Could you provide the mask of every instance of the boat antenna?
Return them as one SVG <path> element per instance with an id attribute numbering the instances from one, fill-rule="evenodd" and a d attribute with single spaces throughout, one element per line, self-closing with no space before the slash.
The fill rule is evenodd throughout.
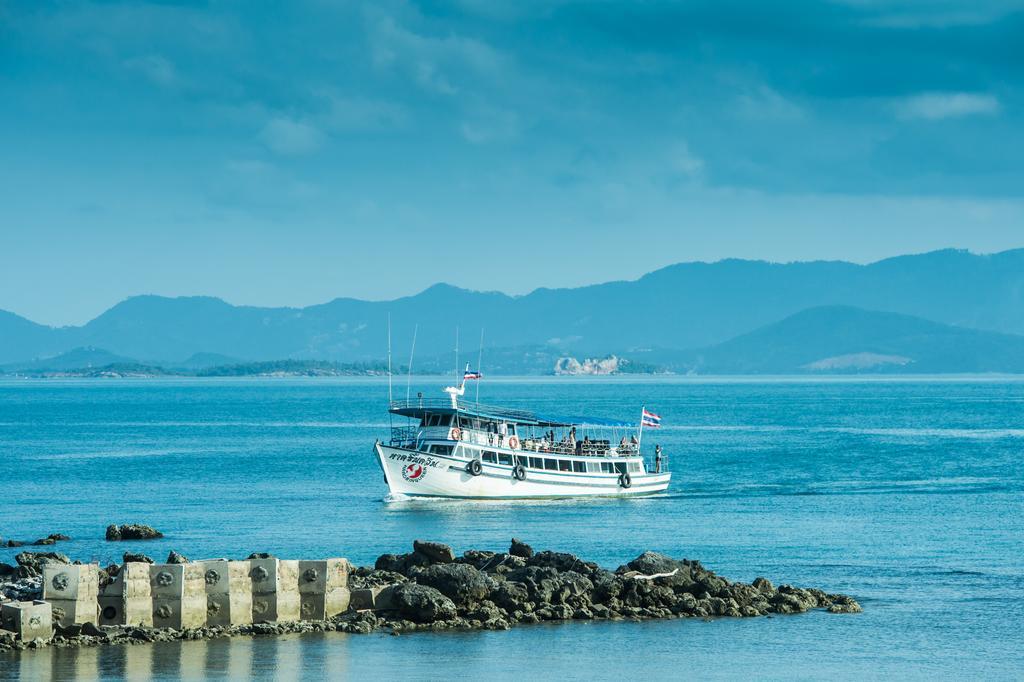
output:
<path id="1" fill-rule="evenodd" d="M 388 390 L 389 408 L 393 399 L 392 390 L 392 359 L 391 336 L 391 315 L 389 311 L 387 318 L 387 358 L 388 380 Z"/>
<path id="2" fill-rule="evenodd" d="M 418 322 L 414 327 L 414 331 L 411 348 L 407 377 L 407 391 L 406 402 L 408 403 L 410 399 L 411 383 L 411 376 L 416 339 L 418 330 Z"/>
<path id="3" fill-rule="evenodd" d="M 478 354 L 478 363 L 477 372 L 480 372 L 482 378 L 482 354 L 484 338 L 484 329 L 482 326 L 481 330 L 480 343 Z M 476 386 L 476 401 L 479 405 L 479 395 L 480 381 L 477 381 Z"/>

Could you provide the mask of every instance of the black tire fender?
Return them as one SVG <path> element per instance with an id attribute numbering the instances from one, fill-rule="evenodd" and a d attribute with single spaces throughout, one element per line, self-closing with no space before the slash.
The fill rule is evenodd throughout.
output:
<path id="1" fill-rule="evenodd" d="M 466 467 L 466 471 L 473 476 L 478 476 L 482 474 L 482 465 L 481 461 L 477 459 L 474 459 L 467 463 Z"/>
<path id="2" fill-rule="evenodd" d="M 526 479 L 527 475 L 525 467 L 521 464 L 516 464 L 512 471 L 513 477 L 517 480 L 522 481 Z"/>
<path id="3" fill-rule="evenodd" d="M 620 475 L 619 479 L 619 483 L 620 487 L 627 489 L 631 487 L 631 478 L 628 472 L 625 472 Z"/>

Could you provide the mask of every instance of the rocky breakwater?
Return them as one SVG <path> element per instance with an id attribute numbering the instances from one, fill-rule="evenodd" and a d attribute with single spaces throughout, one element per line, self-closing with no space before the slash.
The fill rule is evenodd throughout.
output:
<path id="1" fill-rule="evenodd" d="M 784 584 L 776 587 L 766 578 L 756 578 L 752 583 L 732 582 L 703 567 L 700 561 L 674 558 L 648 551 L 612 572 L 572 554 L 548 551 L 534 552 L 529 546 L 514 539 L 508 553 L 471 550 L 457 558 L 446 545 L 416 543 L 413 553 L 381 556 L 373 568 L 358 568 L 350 580 L 354 590 L 361 586 L 377 591 L 375 618 L 357 617 L 345 629 L 359 632 L 383 626 L 395 631 L 423 629 L 466 628 L 505 629 L 515 624 L 559 620 L 750 617 L 774 614 L 792 614 L 820 608 L 833 613 L 856 613 L 862 610 L 853 598 L 812 588 L 802 588 Z"/>
<path id="2" fill-rule="evenodd" d="M 416 541 L 412 553 L 380 555 L 373 567 L 361 567 L 347 573 L 347 588 L 352 594 L 347 610 L 324 620 L 249 623 L 232 626 L 207 626 L 185 629 L 157 628 L 133 625 L 99 626 L 91 623 L 55 628 L 52 641 L 19 641 L 0 632 L 0 650 L 32 648 L 49 644 L 61 647 L 209 638 L 238 635 L 265 635 L 318 631 L 368 633 L 381 630 L 395 634 L 419 630 L 474 629 L 507 629 L 514 625 L 546 621 L 742 617 L 800 613 L 819 608 L 832 613 L 856 613 L 862 610 L 853 598 L 816 589 L 773 584 L 765 578 L 756 578 L 752 583 L 732 582 L 705 568 L 699 561 L 673 558 L 649 551 L 612 571 L 571 554 L 551 551 L 535 552 L 526 544 L 514 539 L 508 552 L 470 550 L 458 557 L 448 545 Z M 41 561 L 61 561 L 67 558 L 59 555 Z M 115 576 L 119 569 L 115 564 L 106 570 Z M 27 565 L 37 558 L 24 556 Z M 248 559 L 270 558 L 254 554 Z"/>

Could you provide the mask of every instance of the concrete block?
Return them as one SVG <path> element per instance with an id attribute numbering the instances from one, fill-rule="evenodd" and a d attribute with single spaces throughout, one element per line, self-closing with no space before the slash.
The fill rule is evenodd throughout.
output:
<path id="1" fill-rule="evenodd" d="M 201 564 L 193 562 L 186 564 L 156 564 L 149 566 L 153 626 L 180 629 L 190 629 L 204 626 L 206 622 L 207 604 L 204 571 Z"/>
<path id="2" fill-rule="evenodd" d="M 184 564 L 154 564 L 149 566 L 150 587 L 153 598 L 161 597 L 178 598 L 205 596 L 206 588 L 204 573 L 201 563 L 195 562 Z"/>
<path id="3" fill-rule="evenodd" d="M 396 585 L 387 585 L 353 590 L 351 592 L 350 607 L 355 610 L 394 610 L 393 591 Z"/>
<path id="4" fill-rule="evenodd" d="M 298 588 L 298 561 L 271 559 L 254 559 L 249 561 L 250 567 L 249 573 L 252 589 L 252 618 L 254 623 L 267 622 L 287 622 L 300 620 L 300 600 Z"/>
<path id="5" fill-rule="evenodd" d="M 88 623 L 96 624 L 98 620 L 98 596 L 87 599 L 66 600 L 62 599 L 43 599 L 52 606 L 52 617 L 53 623 L 65 626 Z"/>
<path id="6" fill-rule="evenodd" d="M 75 565 L 48 563 L 43 565 L 42 596 L 45 601 L 58 600 L 95 600 L 98 594 L 99 585 L 98 564 L 91 564 Z"/>
<path id="7" fill-rule="evenodd" d="M 335 558 L 317 561 L 298 561 L 299 585 L 299 593 L 325 593 L 329 588 L 348 587 L 348 579 L 351 566 L 347 559 L 339 558 Z"/>
<path id="8" fill-rule="evenodd" d="M 45 601 L 37 601 L 12 602 L 4 603 L 0 608 L 0 627 L 13 632 L 15 636 L 23 641 L 29 641 L 39 638 L 47 641 L 51 639 L 53 634 L 52 606 Z"/>
<path id="9" fill-rule="evenodd" d="M 326 620 L 347 611 L 351 600 L 351 593 L 348 588 L 331 588 L 324 594 L 310 593 L 300 593 L 300 616 L 302 620 Z"/>
<path id="10" fill-rule="evenodd" d="M 252 603 L 251 580 L 249 573 L 250 567 L 248 561 L 236 561 L 217 560 L 201 562 L 206 586 L 207 612 L 207 625 L 229 626 L 252 623 Z"/>
<path id="11" fill-rule="evenodd" d="M 300 616 L 304 620 L 325 620 L 347 610 L 349 605 L 351 595 L 347 587 L 350 565 L 346 559 L 337 558 L 315 561 L 299 561 Z"/>
<path id="12" fill-rule="evenodd" d="M 153 626 L 153 617 L 151 595 L 150 564 L 138 562 L 128 562 L 123 565 L 118 575 L 107 585 L 101 589 L 98 599 L 100 625 L 124 625 Z"/>
<path id="13" fill-rule="evenodd" d="M 199 628 L 205 626 L 207 609 L 205 594 L 187 596 L 183 598 L 154 596 L 152 602 L 153 626 L 160 628 L 171 628 L 179 630 Z"/>

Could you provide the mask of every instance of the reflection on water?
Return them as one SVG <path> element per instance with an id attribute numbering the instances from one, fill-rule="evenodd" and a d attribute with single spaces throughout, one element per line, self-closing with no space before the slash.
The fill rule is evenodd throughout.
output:
<path id="1" fill-rule="evenodd" d="M 165 679 L 170 680 L 237 679 L 282 677 L 292 678 L 301 672 L 313 676 L 346 676 L 349 636 L 341 633 L 312 634 L 259 638 L 241 637 L 194 641 L 104 646 L 92 648 L 66 649 L 50 648 L 0 656 L 0 679 L 36 680 L 42 682 L 73 679 L 82 680 L 120 679 L 135 680 Z"/>

